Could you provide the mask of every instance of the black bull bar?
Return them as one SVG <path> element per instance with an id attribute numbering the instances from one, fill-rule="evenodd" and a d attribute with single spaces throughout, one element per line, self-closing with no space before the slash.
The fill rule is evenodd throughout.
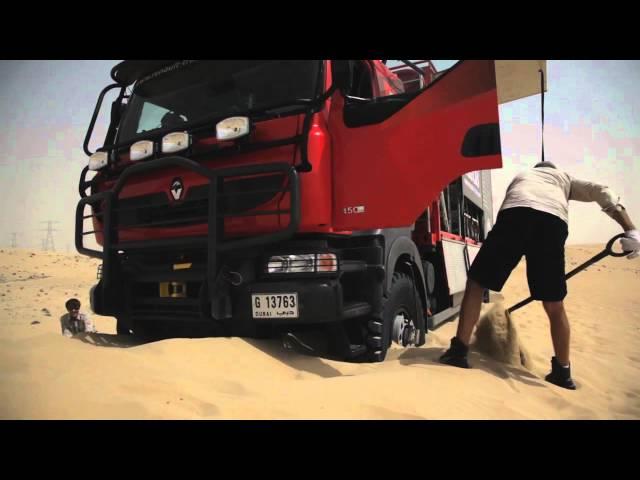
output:
<path id="1" fill-rule="evenodd" d="M 78 253 L 103 260 L 101 282 L 104 294 L 112 281 L 114 259 L 119 250 L 173 247 L 186 247 L 201 246 L 206 247 L 207 255 L 206 276 L 208 295 L 212 303 L 212 314 L 213 318 L 228 317 L 223 312 L 224 299 L 219 299 L 217 283 L 219 271 L 218 266 L 218 255 L 225 252 L 256 247 L 285 240 L 292 237 L 299 227 L 300 219 L 300 210 L 299 177 L 295 167 L 285 163 L 275 163 L 234 167 L 218 169 L 209 169 L 194 161 L 180 156 L 172 156 L 145 162 L 131 166 L 124 170 L 112 189 L 81 198 L 76 209 L 75 244 Z M 123 243 L 119 242 L 117 226 L 114 221 L 114 211 L 117 211 L 119 194 L 129 178 L 135 175 L 170 167 L 181 167 L 194 172 L 208 179 L 208 198 L 207 235 L 195 237 L 154 239 Z M 226 195 L 223 191 L 224 178 L 278 173 L 285 174 L 288 178 L 279 192 L 290 194 L 289 208 L 276 210 L 253 210 L 241 213 L 224 213 L 219 210 L 220 199 Z M 257 235 L 246 238 L 224 239 L 224 218 L 233 216 L 276 215 L 289 214 L 289 224 L 284 228 L 275 232 Z M 103 247 L 101 251 L 84 247 L 84 235 L 103 233 Z M 102 218 L 102 230 L 84 231 L 84 220 L 93 217 Z M 101 204 L 101 210 L 98 214 L 93 206 L 91 215 L 84 215 L 85 206 Z M 241 195 L 252 192 L 237 192 L 233 195 Z"/>

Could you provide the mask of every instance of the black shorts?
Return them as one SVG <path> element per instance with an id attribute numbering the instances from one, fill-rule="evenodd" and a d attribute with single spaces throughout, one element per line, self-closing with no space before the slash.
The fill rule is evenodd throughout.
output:
<path id="1" fill-rule="evenodd" d="M 552 214 L 524 207 L 514 207 L 499 212 L 495 225 L 486 238 L 471 267 L 468 276 L 485 288 L 500 292 L 512 271 L 516 267 L 524 254 L 526 258 L 527 276 L 530 293 L 534 299 L 544 301 L 562 301 L 567 293 L 565 274 L 565 262 L 564 251 L 568 230 L 567 223 Z"/>

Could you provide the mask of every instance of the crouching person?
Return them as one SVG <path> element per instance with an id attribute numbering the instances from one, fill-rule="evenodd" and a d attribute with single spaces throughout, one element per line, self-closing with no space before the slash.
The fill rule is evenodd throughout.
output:
<path id="1" fill-rule="evenodd" d="M 72 337 L 79 333 L 93 333 L 97 331 L 87 314 L 80 313 L 81 302 L 77 299 L 73 298 L 68 300 L 65 304 L 65 306 L 68 312 L 60 317 L 62 334 L 67 337 Z"/>

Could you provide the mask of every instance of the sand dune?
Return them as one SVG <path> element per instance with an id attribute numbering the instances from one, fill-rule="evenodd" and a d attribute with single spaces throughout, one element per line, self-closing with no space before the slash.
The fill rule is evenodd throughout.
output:
<path id="1" fill-rule="evenodd" d="M 498 362 L 474 350 L 470 355 L 471 371 L 439 365 L 436 361 L 455 331 L 455 320 L 430 333 L 426 346 L 410 349 L 393 348 L 383 364 L 352 364 L 308 356 L 284 347 L 281 341 L 232 338 L 174 339 L 144 344 L 116 335 L 114 319 L 92 315 L 99 333 L 71 339 L 62 337 L 58 321 L 68 297 L 77 296 L 88 310 L 88 290 L 95 281 L 97 261 L 85 257 L 28 250 L 0 250 L 0 418 L 10 419 L 396 419 L 640 419 L 640 261 L 608 258 L 570 280 L 566 304 L 572 327 L 573 372 L 579 390 L 567 391 L 543 382 L 552 352 L 547 321 L 541 306 L 534 303 L 512 314 L 519 338 L 529 355 L 531 370 Z M 524 264 L 519 265 L 503 292 L 506 307 L 528 296 Z M 599 251 L 602 246 L 575 246 L 567 249 L 568 269 Z"/>

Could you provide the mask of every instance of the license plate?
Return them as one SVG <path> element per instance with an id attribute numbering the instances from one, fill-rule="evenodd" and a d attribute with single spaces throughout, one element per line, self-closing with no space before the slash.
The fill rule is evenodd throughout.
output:
<path id="1" fill-rule="evenodd" d="M 252 294 L 251 298 L 252 304 L 253 318 L 257 319 L 280 318 L 298 318 L 298 300 L 297 293 L 285 293 L 281 294 Z"/>

